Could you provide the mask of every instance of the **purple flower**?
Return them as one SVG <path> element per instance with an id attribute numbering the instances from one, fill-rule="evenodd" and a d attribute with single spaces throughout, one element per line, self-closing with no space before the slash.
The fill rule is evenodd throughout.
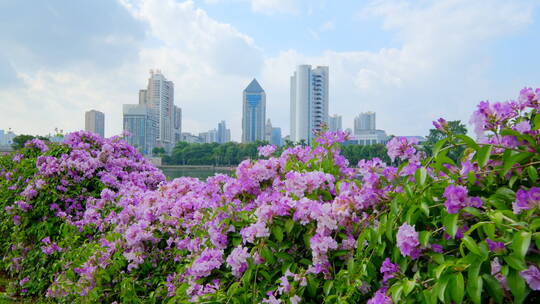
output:
<path id="1" fill-rule="evenodd" d="M 271 156 L 275 151 L 276 150 L 276 146 L 274 145 L 266 145 L 264 146 L 260 146 L 256 149 L 258 149 L 258 153 L 260 156 L 267 157 Z"/>
<path id="2" fill-rule="evenodd" d="M 512 205 L 514 214 L 519 214 L 523 210 L 528 210 L 535 207 L 540 205 L 540 187 L 532 187 L 527 191 L 523 189 L 519 189 L 516 193 L 516 201 Z"/>
<path id="3" fill-rule="evenodd" d="M 416 232 L 414 226 L 410 226 L 409 224 L 405 223 L 400 226 L 397 235 L 397 245 L 400 251 L 403 256 L 409 256 L 413 259 L 418 258 L 421 252 L 420 247 L 418 232 Z"/>
<path id="4" fill-rule="evenodd" d="M 223 261 L 223 250 L 221 250 L 206 248 L 201 254 L 193 263 L 189 270 L 189 274 L 193 276 L 197 279 L 207 277 L 213 270 L 218 268 L 222 265 Z"/>
<path id="5" fill-rule="evenodd" d="M 394 137 L 388 142 L 386 146 L 388 150 L 387 154 L 393 162 L 396 158 L 400 158 L 402 160 L 406 160 L 412 158 L 416 151 L 413 145 L 417 144 L 419 142 L 415 139 L 408 139 L 404 137 Z"/>
<path id="6" fill-rule="evenodd" d="M 29 204 L 23 201 L 16 201 L 15 203 L 22 211 L 27 212 L 32 209 L 32 206 Z"/>
<path id="7" fill-rule="evenodd" d="M 482 200 L 478 197 L 469 197 L 467 190 L 464 186 L 458 185 L 448 185 L 445 190 L 443 195 L 446 199 L 444 204 L 446 208 L 448 213 L 454 214 L 463 208 L 468 207 L 468 206 L 478 208 L 482 206 L 483 204 Z"/>
<path id="8" fill-rule="evenodd" d="M 391 298 L 392 297 L 387 296 L 386 293 L 387 288 L 385 287 L 383 287 L 376 291 L 376 292 L 373 297 L 369 300 L 368 300 L 367 304 L 392 304 L 393 302 Z"/>
<path id="9" fill-rule="evenodd" d="M 448 128 L 448 123 L 445 119 L 441 118 L 440 117 L 437 121 L 433 121 L 433 124 L 436 129 L 445 133 Z"/>
<path id="10" fill-rule="evenodd" d="M 501 251 L 505 249 L 505 246 L 503 242 L 495 242 L 488 238 L 487 237 L 486 242 L 488 245 L 490 251 Z"/>
<path id="11" fill-rule="evenodd" d="M 383 275 L 383 283 L 386 283 L 389 279 L 394 278 L 395 278 L 395 274 L 399 271 L 399 267 L 397 264 L 393 264 L 389 258 L 386 258 L 383 262 L 381 266 L 380 271 Z"/>
<path id="12" fill-rule="evenodd" d="M 443 246 L 438 244 L 431 244 L 431 249 L 435 252 L 439 253 L 443 253 Z"/>
<path id="13" fill-rule="evenodd" d="M 248 265 L 247 260 L 250 256 L 248 252 L 248 248 L 240 246 L 236 246 L 226 260 L 227 264 L 232 268 L 232 274 L 236 277 L 241 277 L 244 271 L 247 269 Z"/>
<path id="14" fill-rule="evenodd" d="M 19 281 L 19 285 L 22 286 L 23 286 L 30 280 L 28 276 L 24 278 Z"/>
<path id="15" fill-rule="evenodd" d="M 533 265 L 530 265 L 528 269 L 521 271 L 520 274 L 527 283 L 532 290 L 540 290 L 540 270 L 537 266 Z"/>

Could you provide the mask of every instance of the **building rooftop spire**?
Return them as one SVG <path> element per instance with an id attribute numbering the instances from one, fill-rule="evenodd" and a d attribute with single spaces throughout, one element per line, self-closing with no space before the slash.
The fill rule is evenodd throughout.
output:
<path id="1" fill-rule="evenodd" d="M 247 88 L 243 91 L 251 93 L 255 93 L 264 92 L 264 91 L 260 85 L 255 78 L 251 81 L 251 83 L 246 87 Z"/>

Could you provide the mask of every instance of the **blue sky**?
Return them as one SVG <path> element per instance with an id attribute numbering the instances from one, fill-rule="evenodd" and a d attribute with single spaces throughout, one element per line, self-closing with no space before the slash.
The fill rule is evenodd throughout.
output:
<path id="1" fill-rule="evenodd" d="M 84 110 L 95 109 L 106 112 L 106 135 L 120 134 L 122 127 L 122 104 L 138 102 L 138 89 L 145 87 L 149 69 L 161 69 L 167 78 L 175 82 L 175 103 L 183 109 L 183 131 L 197 133 L 216 127 L 219 120 L 226 120 L 236 141 L 241 137 L 241 92 L 255 76 L 267 93 L 267 115 L 285 134 L 289 133 L 289 78 L 297 64 L 326 65 L 330 66 L 330 112 L 342 115 L 344 127 L 352 127 L 354 116 L 363 111 L 377 111 L 377 127 L 397 135 L 425 135 L 433 120 L 442 117 L 467 121 L 479 100 L 504 100 L 514 98 L 523 86 L 540 87 L 540 61 L 537 56 L 540 45 L 540 2 L 535 0 L 506 1 L 502 0 L 375 0 L 371 1 L 329 0 L 181 0 L 11 1 L 0 0 L 0 129 L 12 128 L 16 133 L 47 134 L 57 127 L 68 132 L 84 128 Z"/>

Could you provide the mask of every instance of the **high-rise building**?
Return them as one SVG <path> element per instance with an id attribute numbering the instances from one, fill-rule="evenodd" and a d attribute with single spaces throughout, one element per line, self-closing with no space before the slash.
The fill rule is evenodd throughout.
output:
<path id="1" fill-rule="evenodd" d="M 272 124 L 270 119 L 267 119 L 265 127 L 265 133 L 264 140 L 270 143 L 272 138 L 272 128 L 273 130 Z"/>
<path id="2" fill-rule="evenodd" d="M 385 131 L 376 129 L 376 112 L 365 112 L 359 114 L 354 120 L 354 135 L 359 145 L 383 144 L 387 142 L 388 137 Z"/>
<path id="3" fill-rule="evenodd" d="M 280 146 L 282 145 L 281 128 L 277 127 L 273 127 L 272 130 L 272 134 L 270 142 L 270 144 L 278 146 Z"/>
<path id="4" fill-rule="evenodd" d="M 314 138 L 314 132 L 320 131 L 328 122 L 329 90 L 329 70 L 328 66 L 319 66 L 313 70 L 310 65 L 299 65 L 290 80 L 291 85 L 290 96 L 290 104 L 291 140 L 295 142 L 302 140 L 309 142 Z"/>
<path id="5" fill-rule="evenodd" d="M 181 133 L 182 115 L 182 111 L 180 107 L 174 106 L 173 119 L 173 143 L 176 144 L 176 143 L 181 141 Z"/>
<path id="6" fill-rule="evenodd" d="M 225 121 L 221 121 L 218 125 L 217 134 L 217 138 L 216 138 L 218 143 L 225 143 L 230 141 L 230 129 L 228 129 L 227 130 Z"/>
<path id="7" fill-rule="evenodd" d="M 342 131 L 342 116 L 336 114 L 329 117 L 329 131 L 333 132 Z"/>
<path id="8" fill-rule="evenodd" d="M 155 113 L 152 113 L 152 109 L 143 104 L 123 104 L 123 129 L 132 135 L 126 138 L 128 143 L 138 149 L 142 153 L 147 155 L 152 153 L 152 149 L 156 147 L 157 131 L 158 130 L 157 126 L 158 122 Z"/>
<path id="9" fill-rule="evenodd" d="M 152 140 L 156 147 L 163 147 L 169 153 L 177 142 L 182 140 L 182 110 L 174 104 L 174 83 L 167 80 L 160 70 L 150 70 L 150 77 L 148 80 L 147 88 L 139 91 L 139 105 L 147 108 L 147 114 L 153 117 L 149 120 L 153 122 L 150 127 L 155 128 L 150 134 L 156 138 Z M 143 111 L 141 107 L 140 111 Z"/>
<path id="10" fill-rule="evenodd" d="M 95 110 L 91 110 L 86 112 L 85 113 L 85 131 L 91 132 L 101 136 L 102 137 L 104 137 L 104 130 L 105 118 L 104 113 Z"/>
<path id="11" fill-rule="evenodd" d="M 264 140 L 265 132 L 266 104 L 266 96 L 265 92 L 255 78 L 253 79 L 243 92 L 243 107 L 242 130 L 242 142 L 244 143 L 253 142 L 259 140 Z"/>
<path id="12" fill-rule="evenodd" d="M 354 128 L 355 134 L 357 134 L 361 131 L 370 130 L 375 130 L 376 128 L 376 114 L 377 113 L 369 111 L 371 112 L 364 112 L 359 114 L 354 120 Z"/>

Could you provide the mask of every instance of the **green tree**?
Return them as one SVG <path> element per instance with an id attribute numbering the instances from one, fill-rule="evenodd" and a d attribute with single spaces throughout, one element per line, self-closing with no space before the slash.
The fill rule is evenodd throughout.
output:
<path id="1" fill-rule="evenodd" d="M 463 135 L 467 134 L 467 130 L 466 126 L 459 120 L 453 121 L 448 121 L 447 132 L 445 132 L 435 128 L 429 130 L 429 134 L 426 138 L 426 140 L 423 145 L 428 156 L 432 156 L 433 147 L 436 143 L 442 139 L 447 137 L 449 132 L 453 135 L 457 135 L 461 134 Z M 454 161 L 458 161 L 462 155 L 464 150 L 463 146 L 452 150 L 446 155 Z"/>
<path id="2" fill-rule="evenodd" d="M 12 147 L 14 150 L 18 150 L 23 148 L 26 142 L 31 140 L 35 138 L 41 139 L 42 140 L 49 141 L 49 139 L 45 137 L 41 136 L 23 135 L 18 135 L 13 138 L 13 142 Z"/>

